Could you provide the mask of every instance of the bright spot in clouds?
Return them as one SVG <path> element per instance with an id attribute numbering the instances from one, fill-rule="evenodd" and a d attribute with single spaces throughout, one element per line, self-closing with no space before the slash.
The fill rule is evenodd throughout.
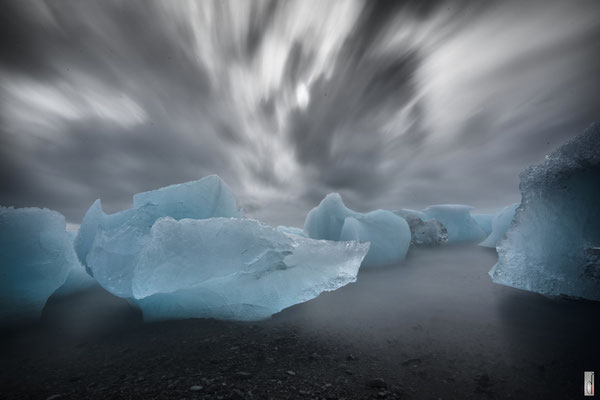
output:
<path id="1" fill-rule="evenodd" d="M 296 90 L 296 97 L 298 105 L 301 109 L 305 109 L 308 105 L 310 98 L 308 90 L 305 84 L 301 83 L 302 84 L 299 84 Z"/>

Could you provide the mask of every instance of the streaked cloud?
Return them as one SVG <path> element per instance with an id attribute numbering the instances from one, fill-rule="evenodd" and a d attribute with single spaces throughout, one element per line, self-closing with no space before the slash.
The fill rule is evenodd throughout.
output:
<path id="1" fill-rule="evenodd" d="M 339 191 L 350 206 L 358 209 L 420 207 L 439 202 L 465 202 L 482 209 L 495 209 L 518 199 L 518 172 L 576 133 L 600 116 L 599 71 L 600 38 L 599 3 L 593 0 L 561 1 L 376 1 L 102 1 L 37 2 L 7 1 L 0 25 L 1 48 L 0 61 L 0 205 L 41 205 L 64 212 L 70 222 L 76 224 L 94 199 L 99 197 L 111 212 L 128 206 L 133 193 L 217 173 L 233 187 L 247 213 L 273 224 L 301 224 L 304 214 L 328 192 Z"/>

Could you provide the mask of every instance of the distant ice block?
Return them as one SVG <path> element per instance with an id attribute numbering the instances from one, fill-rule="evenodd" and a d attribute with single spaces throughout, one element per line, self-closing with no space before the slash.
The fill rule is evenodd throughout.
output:
<path id="1" fill-rule="evenodd" d="M 411 245 L 439 245 L 445 243 L 448 238 L 447 230 L 439 221 L 427 217 L 427 215 L 419 211 L 405 209 L 394 211 L 395 214 L 405 219 L 409 226 L 411 233 Z"/>
<path id="2" fill-rule="evenodd" d="M 504 236 L 510 225 L 514 217 L 516 210 L 520 203 L 514 203 L 506 207 L 496 214 L 492 215 L 492 231 L 486 239 L 479 244 L 481 246 L 495 248 L 499 242 Z"/>
<path id="3" fill-rule="evenodd" d="M 296 235 L 304 237 L 308 237 L 308 236 L 304 230 L 299 228 L 282 226 L 281 225 L 276 228 L 277 231 L 284 233 Z"/>
<path id="4" fill-rule="evenodd" d="M 550 153 L 541 164 L 532 166 L 523 171 L 520 176 L 521 204 L 505 237 L 497 246 L 499 261 L 489 272 L 494 282 L 549 295 L 564 295 L 600 301 L 600 124 L 593 125 L 582 134 Z"/>
<path id="5" fill-rule="evenodd" d="M 356 242 L 333 242 L 286 235 L 268 226 L 251 219 L 217 218 L 198 220 L 162 218 L 155 223 L 137 261 L 132 277 L 133 300 L 142 309 L 145 320 L 174 319 L 197 317 L 213 317 L 223 319 L 248 320 L 261 320 L 289 306 L 317 297 L 322 291 L 334 290 L 356 280 L 356 274 L 370 245 Z"/>
<path id="6" fill-rule="evenodd" d="M 493 227 L 492 228 L 493 220 L 496 214 L 494 214 L 471 213 L 471 217 L 477 222 L 479 226 L 484 232 L 486 236 L 488 236 L 492 233 Z"/>
<path id="7" fill-rule="evenodd" d="M 141 250 L 155 221 L 162 217 L 169 216 L 176 219 L 189 218 L 201 219 L 215 217 L 237 217 L 242 216 L 236 205 L 235 197 L 227 185 L 216 174 L 199 180 L 134 195 L 134 208 L 108 215 L 103 212 L 100 200 L 96 200 L 87 212 L 79 229 L 75 242 L 75 250 L 81 262 L 104 289 L 116 295 L 123 297 L 132 297 L 131 284 L 132 274 Z"/>
<path id="8" fill-rule="evenodd" d="M 447 204 L 445 205 L 436 205 L 430 206 L 423 210 L 424 214 L 442 223 L 447 230 L 448 236 L 447 243 L 472 242 L 479 242 L 487 236 L 479 225 L 471 216 L 470 211 L 473 207 L 466 205 Z"/>
<path id="9" fill-rule="evenodd" d="M 347 216 L 359 216 L 360 214 L 345 207 L 340 195 L 336 193 L 331 193 L 324 198 L 318 206 L 309 211 L 305 219 L 304 230 L 310 238 L 339 241 L 342 227 Z"/>
<path id="10" fill-rule="evenodd" d="M 411 242 L 411 234 L 407 221 L 390 211 L 378 210 L 363 214 L 351 210 L 345 206 L 339 194 L 333 193 L 327 195 L 318 206 L 312 209 L 308 214 L 305 221 L 304 230 L 310 238 L 336 241 L 345 240 L 355 240 L 363 242 L 370 242 L 371 246 L 369 252 L 363 262 L 363 266 L 372 267 L 395 264 L 400 262 L 404 259 Z"/>
<path id="11" fill-rule="evenodd" d="M 406 222 L 389 211 L 380 210 L 376 210 L 359 217 L 347 217 L 344 222 L 340 235 L 340 241 L 355 241 L 368 242 L 372 245 L 365 259 L 363 265 L 367 267 L 373 267 L 391 265 L 396 264 L 404 260 L 409 247 L 411 238 L 410 231 Z"/>
<path id="12" fill-rule="evenodd" d="M 63 284 L 72 268 L 79 265 L 66 229 L 65 218 L 60 213 L 46 209 L 32 208 L 24 208 L 20 209 L 0 207 L 0 323 L 9 323 L 38 318 L 47 300 L 53 292 Z"/>

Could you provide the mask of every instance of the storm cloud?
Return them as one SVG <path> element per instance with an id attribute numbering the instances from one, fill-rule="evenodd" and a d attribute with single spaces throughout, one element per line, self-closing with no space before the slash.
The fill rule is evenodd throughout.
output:
<path id="1" fill-rule="evenodd" d="M 467 203 L 485 212 L 519 200 L 518 173 L 600 117 L 600 3 L 594 1 L 307 1 L 20 1 L 3 1 L 0 17 L 0 204 L 7 206 L 43 206 L 61 211 L 71 223 L 78 223 L 93 200 L 100 198 L 111 213 L 130 206 L 132 194 L 217 173 L 232 187 L 246 213 L 272 224 L 302 225 L 303 216 L 329 192 L 339 192 L 350 207 L 363 211 L 378 208 L 421 208 L 434 203 Z"/>

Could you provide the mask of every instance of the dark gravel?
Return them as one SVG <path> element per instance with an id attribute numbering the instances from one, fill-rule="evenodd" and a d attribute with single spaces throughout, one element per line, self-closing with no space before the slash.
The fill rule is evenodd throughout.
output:
<path id="1" fill-rule="evenodd" d="M 487 271 L 495 261 L 495 253 L 476 247 L 414 250 L 404 265 L 360 273 L 359 282 L 283 311 L 266 322 L 246 323 L 209 320 L 170 321 L 144 324 L 138 311 L 100 289 L 49 302 L 40 323 L 1 332 L 0 399 L 394 399 L 569 399 L 582 397 L 582 371 L 600 369 L 598 335 L 600 308 L 597 303 L 547 298 L 490 283 Z"/>

